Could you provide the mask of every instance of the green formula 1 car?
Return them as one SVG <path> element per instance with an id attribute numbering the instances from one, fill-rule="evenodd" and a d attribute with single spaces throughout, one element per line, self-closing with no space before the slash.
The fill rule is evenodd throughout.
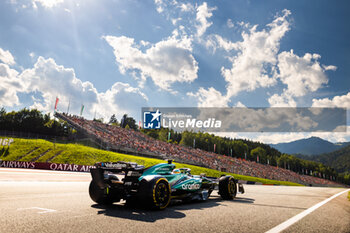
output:
<path id="1" fill-rule="evenodd" d="M 203 175 L 191 175 L 190 169 L 186 168 L 175 169 L 175 166 L 170 159 L 167 163 L 162 163 L 146 168 L 135 163 L 127 162 L 101 163 L 95 164 L 95 168 L 91 169 L 92 180 L 90 184 L 89 191 L 90 196 L 93 201 L 99 204 L 110 204 L 114 202 L 118 202 L 122 199 L 127 202 L 136 202 L 145 205 L 150 208 L 155 209 L 163 209 L 167 207 L 172 199 L 177 199 L 185 201 L 198 200 L 207 200 L 214 189 L 218 189 L 221 197 L 226 200 L 230 200 L 236 197 L 237 189 L 241 193 L 245 193 L 242 184 L 237 184 L 236 180 L 231 176 L 223 176 L 219 178 L 209 177 Z"/>

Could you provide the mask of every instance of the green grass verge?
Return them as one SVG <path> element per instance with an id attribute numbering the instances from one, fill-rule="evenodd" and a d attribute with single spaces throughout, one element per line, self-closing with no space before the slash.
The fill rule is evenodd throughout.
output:
<path id="1" fill-rule="evenodd" d="M 164 160 L 142 157 L 124 154 L 101 150 L 77 144 L 68 144 L 52 143 L 52 142 L 40 139 L 25 139 L 15 138 L 10 147 L 4 146 L 0 146 L 0 159 L 12 161 L 31 161 L 41 155 L 41 157 L 35 161 L 38 162 L 44 162 L 56 155 L 58 155 L 49 162 L 64 163 L 83 165 L 92 165 L 98 162 L 104 162 L 108 161 L 111 162 L 122 161 L 135 162 L 143 165 L 146 167 L 165 162 Z M 209 176 L 218 177 L 223 174 L 232 175 L 237 179 L 251 181 L 260 182 L 264 184 L 271 184 L 295 186 L 303 186 L 300 184 L 284 181 L 279 181 L 241 175 L 222 172 L 215 170 L 187 164 L 175 163 L 177 168 L 186 167 L 190 168 L 193 174 L 205 173 Z"/>

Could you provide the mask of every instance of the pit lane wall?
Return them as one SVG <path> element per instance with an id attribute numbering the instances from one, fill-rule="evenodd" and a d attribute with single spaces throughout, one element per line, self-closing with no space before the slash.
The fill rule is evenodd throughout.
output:
<path id="1" fill-rule="evenodd" d="M 94 168 L 94 166 L 84 165 L 69 164 L 51 163 L 33 162 L 13 161 L 0 161 L 0 167 L 9 168 L 20 168 L 35 169 L 52 170 L 63 171 L 84 172 L 90 172 L 90 168 Z"/>

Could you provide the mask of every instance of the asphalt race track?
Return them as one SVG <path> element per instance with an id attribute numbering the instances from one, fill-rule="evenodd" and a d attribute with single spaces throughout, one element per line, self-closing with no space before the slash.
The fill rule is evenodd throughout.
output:
<path id="1" fill-rule="evenodd" d="M 117 203 L 109 207 L 96 205 L 90 199 L 87 191 L 90 179 L 90 173 L 61 172 L 23 169 L 12 169 L 0 168 L 0 232 L 6 233 L 13 232 L 150 232 L 267 232 L 273 228 L 272 232 L 278 232 L 283 228 L 273 229 L 275 227 L 301 213 L 312 212 L 307 215 L 300 217 L 299 221 L 292 222 L 283 232 L 350 232 L 350 203 L 347 199 L 347 192 L 343 193 L 311 212 L 309 208 L 347 189 L 333 188 L 298 187 L 250 185 L 245 185 L 246 193 L 238 196 L 234 201 L 222 201 L 215 191 L 209 201 L 186 204 L 175 203 L 163 211 L 150 211 L 138 208 L 126 206 L 122 203 Z"/>

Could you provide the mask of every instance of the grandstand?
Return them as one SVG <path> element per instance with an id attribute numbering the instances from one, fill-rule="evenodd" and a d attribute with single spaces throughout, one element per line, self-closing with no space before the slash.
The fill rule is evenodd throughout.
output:
<path id="1" fill-rule="evenodd" d="M 173 159 L 178 162 L 190 164 L 228 172 L 243 175 L 276 180 L 293 182 L 306 185 L 323 186 L 327 186 L 340 185 L 332 181 L 315 177 L 299 174 L 289 170 L 264 164 L 256 163 L 251 161 L 247 161 L 243 159 L 220 155 L 214 153 L 188 147 L 173 144 L 154 139 L 140 132 L 131 129 L 127 129 L 95 121 L 87 120 L 81 117 L 56 112 L 54 116 L 68 122 L 71 127 L 91 138 L 105 149 L 120 152 L 163 159 Z"/>

